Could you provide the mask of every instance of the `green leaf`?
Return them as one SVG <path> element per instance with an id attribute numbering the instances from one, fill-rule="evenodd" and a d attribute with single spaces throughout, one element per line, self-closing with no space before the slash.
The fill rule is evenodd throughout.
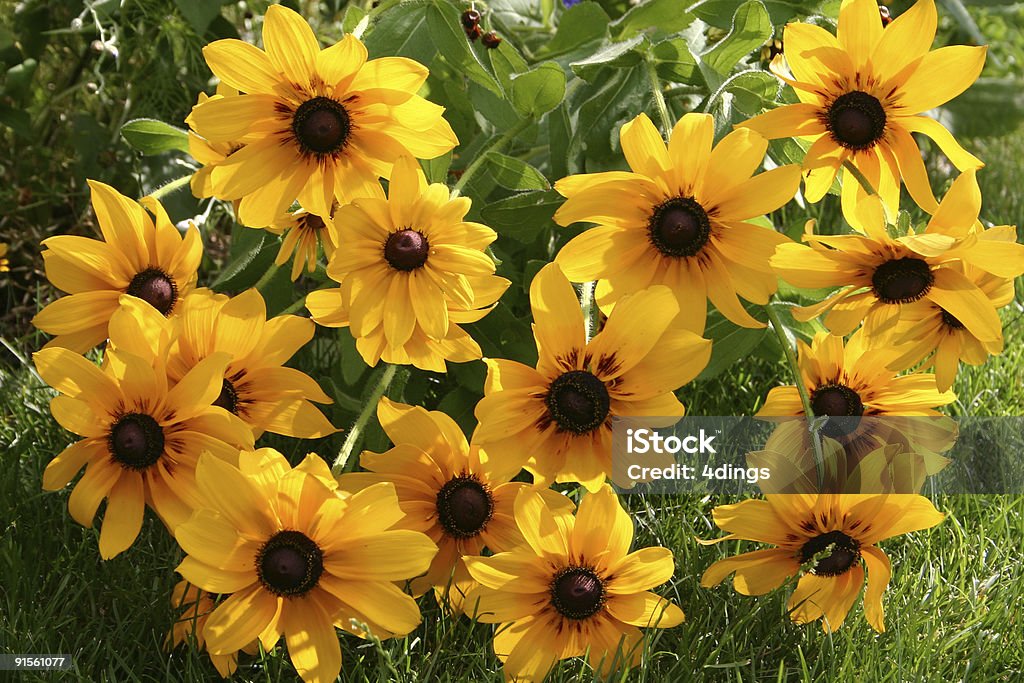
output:
<path id="1" fill-rule="evenodd" d="M 612 77 L 606 78 L 594 94 L 580 106 L 578 119 L 569 150 L 585 150 L 587 159 L 611 158 L 612 154 L 612 139 L 618 140 L 618 124 L 635 117 L 650 94 L 650 85 L 643 69 L 622 69 L 611 72 Z"/>
<path id="2" fill-rule="evenodd" d="M 733 17 L 732 27 L 728 35 L 702 56 L 704 63 L 719 74 L 726 75 L 744 57 L 767 42 L 773 34 L 773 27 L 768 12 L 760 0 L 749 0 L 738 8 Z"/>
<path id="3" fill-rule="evenodd" d="M 745 0 L 703 0 L 688 8 L 696 17 L 717 28 L 728 30 L 732 27 L 731 18 Z M 816 14 L 821 10 L 822 3 L 817 0 L 808 1 L 802 0 L 765 0 L 764 4 L 769 14 L 772 24 L 776 26 L 782 26 L 794 18 Z"/>
<path id="4" fill-rule="evenodd" d="M 651 56 L 655 64 L 659 77 L 665 81 L 698 85 L 703 85 L 704 81 L 697 63 L 697 60 L 691 52 L 686 40 L 680 37 L 666 40 L 655 44 L 651 51 Z"/>
<path id="5" fill-rule="evenodd" d="M 564 98 L 566 89 L 566 76 L 561 67 L 555 62 L 544 62 L 528 72 L 513 77 L 511 98 L 513 106 L 520 115 L 538 118 L 559 105 Z"/>
<path id="6" fill-rule="evenodd" d="M 220 13 L 221 5 L 226 3 L 219 2 L 212 0 L 175 0 L 175 4 L 183 16 L 199 36 L 203 36 L 211 23 Z"/>
<path id="7" fill-rule="evenodd" d="M 767 328 L 747 328 L 738 326 L 727 319 L 715 309 L 708 313 L 708 322 L 703 336 L 712 341 L 712 351 L 709 363 L 696 379 L 703 380 L 713 378 L 746 356 L 762 343 L 770 332 Z"/>
<path id="8" fill-rule="evenodd" d="M 487 153 L 486 158 L 487 167 L 498 184 L 508 189 L 515 190 L 547 190 L 550 186 L 543 174 L 531 165 L 522 160 L 493 151 Z"/>
<path id="9" fill-rule="evenodd" d="M 758 70 L 738 73 L 725 84 L 725 90 L 733 95 L 733 106 L 746 116 L 751 117 L 762 112 L 766 108 L 771 106 L 774 102 L 779 90 L 779 81 L 770 73 Z"/>
<path id="10" fill-rule="evenodd" d="M 510 97 L 512 80 L 516 75 L 528 71 L 530 67 L 525 59 L 509 41 L 502 41 L 498 48 L 487 50 L 491 66 L 505 94 L 506 98 Z"/>
<path id="11" fill-rule="evenodd" d="M 550 173 L 553 178 L 560 178 L 569 174 L 568 153 L 569 144 L 572 136 L 571 126 L 567 107 L 569 103 L 564 103 L 547 117 L 547 129 L 548 137 Z"/>
<path id="12" fill-rule="evenodd" d="M 429 183 L 446 183 L 448 172 L 452 159 L 452 152 L 450 151 L 433 159 L 421 160 L 419 162 Z"/>
<path id="13" fill-rule="evenodd" d="M 624 41 L 611 44 L 603 48 L 588 58 L 570 64 L 570 68 L 579 76 L 585 80 L 593 82 L 595 78 L 604 66 L 612 66 L 618 68 L 623 68 L 635 66 L 642 60 L 642 53 L 636 49 L 647 42 L 647 38 L 638 35 Z"/>
<path id="14" fill-rule="evenodd" d="M 667 35 L 681 31 L 691 24 L 695 16 L 681 7 L 686 4 L 680 0 L 648 0 L 633 7 L 611 25 L 612 32 L 620 38 L 629 38 L 641 32 L 649 31 L 655 35 Z"/>
<path id="15" fill-rule="evenodd" d="M 439 49 L 435 45 L 427 26 L 427 16 L 428 8 L 432 7 L 431 0 L 414 0 L 409 2 L 404 2 L 382 13 L 371 26 L 367 32 L 364 41 L 371 59 L 388 56 L 401 56 L 413 59 L 423 64 L 430 64 Z"/>
<path id="16" fill-rule="evenodd" d="M 356 28 L 367 16 L 366 11 L 354 3 L 350 3 L 346 8 L 342 17 L 341 26 L 344 33 L 352 33 Z"/>
<path id="17" fill-rule="evenodd" d="M 340 364 L 342 377 L 346 385 L 354 387 L 363 376 L 368 367 L 356 348 L 356 343 L 349 328 L 345 327 L 337 330 L 341 360 Z"/>
<path id="18" fill-rule="evenodd" d="M 501 235 L 510 237 L 520 242 L 529 243 L 533 242 L 542 230 L 552 225 L 552 217 L 564 200 L 556 191 L 550 189 L 522 193 L 498 201 L 485 206 L 482 211 L 484 222 Z"/>
<path id="19" fill-rule="evenodd" d="M 592 41 L 598 40 L 607 36 L 610 19 L 608 15 L 601 6 L 588 0 L 580 3 L 570 8 L 560 16 L 555 37 L 538 51 L 539 56 L 545 56 L 555 54 L 565 54 Z"/>
<path id="20" fill-rule="evenodd" d="M 174 150 L 189 153 L 189 145 L 188 136 L 186 131 L 155 119 L 140 118 L 130 121 L 123 125 L 120 132 L 123 138 L 134 148 L 146 156 L 151 156 Z"/>
<path id="21" fill-rule="evenodd" d="M 237 255 L 233 257 L 230 263 L 210 285 L 211 289 L 220 292 L 235 292 L 243 290 L 254 285 L 272 264 L 277 253 L 279 242 L 264 231 L 250 228 L 240 227 L 241 232 L 236 234 L 256 233 L 256 239 Z"/>
<path id="22" fill-rule="evenodd" d="M 427 24 L 430 36 L 439 51 L 451 65 L 462 71 L 470 79 L 498 95 L 503 95 L 502 90 L 497 80 L 484 66 L 472 48 L 458 19 L 462 11 L 445 0 L 436 0 L 427 8 Z"/>

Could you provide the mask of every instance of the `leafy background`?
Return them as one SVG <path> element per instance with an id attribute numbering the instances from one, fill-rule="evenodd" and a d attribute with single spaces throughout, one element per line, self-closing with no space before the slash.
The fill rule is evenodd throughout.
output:
<path id="1" fill-rule="evenodd" d="M 0 279 L 0 652 L 65 652 L 75 654 L 78 675 L 89 680 L 194 680 L 215 675 L 204 657 L 183 650 L 168 659 L 160 647 L 170 619 L 168 600 L 178 550 L 152 522 L 127 556 L 101 564 L 95 549 L 95 531 L 79 528 L 66 517 L 66 494 L 43 494 L 40 470 L 70 439 L 48 416 L 48 391 L 24 361 L 46 341 L 27 321 L 56 294 L 44 278 L 38 242 L 54 234 L 97 235 L 84 179 L 97 178 L 139 197 L 195 168 L 177 131 L 199 93 L 213 88 L 200 48 L 209 41 L 230 36 L 257 43 L 267 2 L 203 0 L 0 1 L 0 134 L 6 154 L 0 157 L 0 240 L 11 245 L 11 270 Z M 430 66 L 426 96 L 442 105 L 461 142 L 454 155 L 423 163 L 429 178 L 454 185 L 470 163 L 483 164 L 463 192 L 475 200 L 471 217 L 497 229 L 498 273 L 514 282 L 495 311 L 469 329 L 487 355 L 535 361 L 526 291 L 532 276 L 579 230 L 556 227 L 550 219 L 561 200 L 550 184 L 568 173 L 624 168 L 617 128 L 643 110 L 656 117 L 651 76 L 657 76 L 673 115 L 702 110 L 714 115 L 718 133 L 789 96 L 768 73 L 763 52 L 790 19 L 808 20 L 832 28 L 839 3 L 762 0 L 599 0 L 564 7 L 560 0 L 493 0 L 484 4 L 484 26 L 505 38 L 496 51 L 467 41 L 457 21 L 465 5 L 447 0 L 384 0 L 379 4 L 337 1 L 283 3 L 305 15 L 326 44 L 371 18 L 363 36 L 371 56 L 405 55 Z M 697 584 L 701 570 L 730 548 L 697 548 L 691 539 L 715 534 L 708 514 L 718 498 L 630 498 L 641 543 L 666 545 L 676 552 L 677 574 L 669 590 L 688 614 L 688 623 L 649 642 L 646 667 L 629 675 L 631 680 L 933 679 L 1015 680 L 1022 675 L 1023 629 L 1010 607 L 1021 596 L 1024 514 L 1020 498 L 953 498 L 936 501 L 953 516 L 938 530 L 891 544 L 898 573 L 887 599 L 891 632 L 876 637 L 854 611 L 845 629 L 830 637 L 785 621 L 782 595 L 752 601 L 724 588 L 706 592 Z M 988 166 L 980 175 L 986 219 L 998 224 L 1024 224 L 1024 201 L 1017 189 L 1024 137 L 1022 2 L 942 0 L 938 43 L 992 44 L 982 80 L 938 114 Z M 425 625 L 407 638 L 378 645 L 346 639 L 344 675 L 352 680 L 486 680 L 499 678 L 483 626 L 450 620 L 425 603 Z M 692 414 L 744 414 L 755 411 L 770 387 L 788 381 L 777 339 L 763 330 L 742 330 L 712 312 L 706 334 L 716 342 L 708 370 L 678 393 Z M 206 248 L 200 282 L 232 295 L 254 285 L 276 255 L 280 238 L 234 224 L 229 207 L 214 201 L 197 202 L 184 191 L 166 197 L 171 217 L 199 224 Z M 1020 297 L 1005 313 L 1008 353 L 958 377 L 955 413 L 1022 415 Z M 329 416 L 338 426 L 348 426 L 360 409 L 369 374 L 347 330 L 323 330 L 295 360 L 336 399 Z M 447 375 L 415 371 L 390 387 L 390 396 L 450 413 L 469 432 L 486 370 L 480 362 L 451 365 Z M 836 196 L 814 206 L 788 205 L 770 217 L 774 226 L 795 236 L 809 216 L 830 232 L 844 230 Z M 293 287 L 283 270 L 263 288 L 271 312 L 281 311 L 327 280 L 322 267 Z M 265 439 L 294 460 L 309 451 L 333 454 L 341 437 L 316 441 Z M 261 657 L 241 677 L 279 681 L 292 675 L 281 655 Z M 956 171 L 925 145 L 936 193 L 950 183 Z M 799 161 L 803 152 L 793 141 L 775 141 L 769 153 L 777 164 Z M 371 424 L 364 446 L 380 451 L 388 445 L 380 428 Z M 593 676 L 584 664 L 562 666 L 562 681 Z M 499 152 L 478 153 L 510 130 L 517 132 Z M 789 320 L 796 335 L 810 336 L 816 328 Z M 889 6 L 895 17 L 911 4 L 902 0 Z M 800 302 L 801 293 L 783 289 L 782 297 Z"/>

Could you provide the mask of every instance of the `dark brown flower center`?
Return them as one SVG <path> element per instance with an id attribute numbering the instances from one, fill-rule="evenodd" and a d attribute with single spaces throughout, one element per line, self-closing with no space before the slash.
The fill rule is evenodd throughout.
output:
<path id="1" fill-rule="evenodd" d="M 335 100 L 324 97 L 317 97 L 300 104 L 293 117 L 292 131 L 302 147 L 307 153 L 323 155 L 334 153 L 343 148 L 347 141 L 351 130 L 350 118 L 344 107 Z"/>
<path id="2" fill-rule="evenodd" d="M 605 599 L 605 587 L 602 580 L 592 569 L 584 567 L 569 567 L 560 571 L 554 578 L 550 586 L 551 603 L 560 614 L 569 619 L 580 620 L 591 617 L 603 607 Z"/>
<path id="3" fill-rule="evenodd" d="M 269 591 L 279 596 L 300 596 L 315 588 L 323 572 L 323 552 L 316 543 L 301 532 L 287 530 L 278 532 L 265 543 L 257 555 L 257 572 L 262 585 Z"/>
<path id="4" fill-rule="evenodd" d="M 964 324 L 957 318 L 944 309 L 941 309 L 941 316 L 943 324 L 951 329 L 960 330 L 965 329 Z"/>
<path id="5" fill-rule="evenodd" d="M 815 389 L 811 394 L 810 401 L 812 410 L 816 416 L 826 416 L 830 418 L 825 423 L 821 430 L 824 435 L 835 438 L 849 434 L 855 430 L 864 411 L 864 405 L 858 393 L 843 384 L 830 384 Z"/>
<path id="6" fill-rule="evenodd" d="M 165 442 L 163 430 L 154 418 L 146 414 L 132 413 L 121 416 L 111 429 L 108 439 L 108 447 L 113 458 L 125 469 L 144 470 L 156 463 L 163 454 Z"/>
<path id="7" fill-rule="evenodd" d="M 475 536 L 482 532 L 493 514 L 493 500 L 490 490 L 473 475 L 465 475 L 454 478 L 447 482 L 437 494 L 436 503 L 440 523 L 449 535 L 459 538 L 466 538 Z"/>
<path id="8" fill-rule="evenodd" d="M 934 276 L 927 262 L 917 257 L 904 257 L 887 261 L 876 268 L 872 276 L 872 283 L 875 296 L 884 303 L 908 303 L 918 300 L 928 292 L 934 282 Z"/>
<path id="9" fill-rule="evenodd" d="M 315 232 L 319 232 L 324 229 L 326 225 L 322 217 L 311 213 L 303 214 L 299 219 L 299 226 L 303 229 Z"/>
<path id="10" fill-rule="evenodd" d="M 801 563 L 806 563 L 817 558 L 817 562 L 811 571 L 816 575 L 823 576 L 838 576 L 849 570 L 860 557 L 860 543 L 855 539 L 840 531 L 830 531 L 807 541 L 802 547 L 800 557 Z"/>
<path id="11" fill-rule="evenodd" d="M 384 248 L 385 259 L 392 268 L 402 271 L 410 271 L 420 267 L 426 263 L 429 253 L 429 243 L 427 239 L 421 232 L 411 229 L 405 229 L 391 234 L 386 241 Z"/>
<path id="12" fill-rule="evenodd" d="M 656 208 L 649 221 L 648 229 L 650 242 L 664 255 L 678 257 L 695 256 L 704 246 L 710 237 L 710 222 L 706 213 L 701 205 L 690 197 L 677 197 L 664 202 Z"/>
<path id="13" fill-rule="evenodd" d="M 560 376 L 551 383 L 546 400 L 549 414 L 560 430 L 581 434 L 588 432 L 603 424 L 609 413 L 610 407 L 610 398 L 607 389 L 602 381 L 588 371 L 571 371 Z"/>
<path id="14" fill-rule="evenodd" d="M 126 293 L 144 300 L 163 315 L 168 316 L 173 309 L 178 297 L 178 292 L 176 284 L 165 272 L 158 268 L 148 268 L 134 276 L 127 289 Z"/>
<path id="15" fill-rule="evenodd" d="M 886 117 L 884 109 L 878 99 L 862 91 L 853 91 L 837 98 L 830 107 L 827 116 L 827 127 L 834 141 L 847 148 L 856 150 L 870 148 L 881 138 L 885 131 Z"/>
<path id="16" fill-rule="evenodd" d="M 234 414 L 237 414 L 238 402 L 238 395 L 234 386 L 229 380 L 225 378 L 222 383 L 222 388 L 219 395 L 212 405 L 220 407 Z"/>

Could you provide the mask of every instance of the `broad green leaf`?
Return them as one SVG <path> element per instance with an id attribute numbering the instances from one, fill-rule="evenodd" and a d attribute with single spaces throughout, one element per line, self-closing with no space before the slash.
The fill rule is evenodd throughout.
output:
<path id="1" fill-rule="evenodd" d="M 446 183 L 448 172 L 452 159 L 452 152 L 450 151 L 445 154 L 429 160 L 420 160 L 419 162 L 429 183 Z"/>
<path id="2" fill-rule="evenodd" d="M 431 63 L 438 50 L 427 27 L 427 11 L 432 5 L 432 0 L 410 0 L 383 12 L 370 26 L 364 40 L 370 59 L 388 56 L 401 56 L 410 58 L 425 64 Z"/>
<path id="3" fill-rule="evenodd" d="M 134 148 L 146 156 L 151 156 L 174 150 L 189 152 L 188 136 L 186 131 L 154 119 L 141 118 L 130 121 L 123 125 L 120 132 L 123 138 Z"/>
<path id="4" fill-rule="evenodd" d="M 744 57 L 767 42 L 773 34 L 773 28 L 767 11 L 760 0 L 750 0 L 739 7 L 733 17 L 732 27 L 728 35 L 702 56 L 704 63 L 719 74 L 726 75 Z"/>
<path id="5" fill-rule="evenodd" d="M 713 309 L 708 315 L 708 321 L 703 336 L 712 341 L 712 351 L 709 363 L 696 379 L 705 380 L 715 377 L 732 365 L 746 356 L 764 341 L 769 333 L 768 328 L 748 328 L 737 326 Z M 748 305 L 748 309 L 755 308 Z M 761 318 L 765 317 L 762 313 Z"/>
<path id="6" fill-rule="evenodd" d="M 693 21 L 694 15 L 684 9 L 686 3 L 681 0 L 648 0 L 633 7 L 611 25 L 612 33 L 620 38 L 628 38 L 642 32 L 649 32 L 655 35 L 669 35 L 683 30 Z"/>
<path id="7" fill-rule="evenodd" d="M 175 4 L 183 16 L 199 36 L 203 36 L 211 22 L 220 14 L 221 4 L 227 4 L 213 0 L 175 0 Z"/>
<path id="8" fill-rule="evenodd" d="M 528 243 L 533 241 L 542 230 L 551 225 L 554 213 L 564 200 L 556 191 L 548 189 L 522 193 L 490 204 L 483 208 L 482 215 L 485 223 L 491 227 L 501 235 L 506 235 L 518 241 Z"/>
<path id="9" fill-rule="evenodd" d="M 342 30 L 346 33 L 352 33 L 360 23 L 366 19 L 367 15 L 366 11 L 354 3 L 350 3 L 345 9 L 341 23 Z"/>
<path id="10" fill-rule="evenodd" d="M 545 62 L 525 73 L 514 76 L 512 80 L 512 103 L 518 113 L 523 116 L 532 116 L 537 118 L 558 106 L 565 96 L 566 84 L 566 76 L 561 67 L 555 62 Z"/>
<path id="11" fill-rule="evenodd" d="M 607 159 L 612 158 L 612 140 L 618 140 L 620 124 L 635 117 L 642 109 L 650 94 L 650 84 L 643 69 L 619 69 L 610 72 L 609 76 L 581 106 L 570 149 L 585 152 L 588 160 Z"/>
<path id="12" fill-rule="evenodd" d="M 725 90 L 734 96 L 733 104 L 735 108 L 748 117 L 754 116 L 773 104 L 779 89 L 779 81 L 770 73 L 758 70 L 753 70 L 737 74 L 726 83 Z"/>
<path id="13" fill-rule="evenodd" d="M 347 386 L 355 386 L 365 373 L 368 367 L 357 350 L 355 341 L 348 327 L 337 329 L 337 336 L 341 358 L 340 366 L 343 380 Z"/>
<path id="14" fill-rule="evenodd" d="M 610 44 L 586 59 L 574 62 L 570 66 L 575 74 L 586 80 L 592 82 L 604 66 L 611 66 L 619 68 L 631 67 L 640 63 L 642 56 L 638 48 L 647 43 L 647 39 L 643 36 L 639 35 L 624 41 Z"/>
<path id="15" fill-rule="evenodd" d="M 491 66 L 507 98 L 511 96 L 511 83 L 514 76 L 528 71 L 530 67 L 525 59 L 509 41 L 502 41 L 498 48 L 487 50 Z"/>
<path id="16" fill-rule="evenodd" d="M 487 167 L 497 183 L 503 187 L 513 190 L 541 190 L 548 189 L 550 185 L 542 173 L 525 161 L 496 152 L 492 151 L 487 153 L 486 158 Z"/>
<path id="17" fill-rule="evenodd" d="M 427 24 L 430 36 L 439 51 L 449 63 L 463 72 L 470 79 L 500 96 L 503 94 L 500 86 L 495 78 L 484 66 L 470 44 L 459 22 L 461 10 L 446 0 L 436 0 L 427 8 Z"/>
<path id="18" fill-rule="evenodd" d="M 560 178 L 568 175 L 568 155 L 569 143 L 572 135 L 570 122 L 568 114 L 568 103 L 565 102 L 547 117 L 547 124 L 550 172 L 552 178 Z"/>
<path id="19" fill-rule="evenodd" d="M 659 77 L 665 81 L 698 85 L 703 85 L 704 81 L 697 64 L 697 60 L 691 52 L 685 38 L 673 38 L 655 44 L 651 51 L 651 56 L 655 64 Z"/>
<path id="20" fill-rule="evenodd" d="M 548 56 L 556 54 L 564 54 L 590 42 L 601 39 L 607 36 L 610 19 L 602 7 L 596 3 L 588 0 L 570 8 L 560 16 L 557 30 L 554 38 L 543 46 L 538 52 L 539 56 Z"/>
<path id="21" fill-rule="evenodd" d="M 231 261 L 210 286 L 214 290 L 220 292 L 237 292 L 248 288 L 254 285 L 273 263 L 279 248 L 279 241 L 264 231 L 250 228 L 241 228 L 241 230 L 257 233 L 257 239 L 245 251 L 234 257 Z"/>
<path id="22" fill-rule="evenodd" d="M 701 0 L 687 10 L 710 25 L 728 31 L 732 26 L 731 18 L 739 7 L 744 4 L 745 0 Z M 765 0 L 764 3 L 774 26 L 782 26 L 796 17 L 809 16 L 823 11 L 820 0 Z"/>

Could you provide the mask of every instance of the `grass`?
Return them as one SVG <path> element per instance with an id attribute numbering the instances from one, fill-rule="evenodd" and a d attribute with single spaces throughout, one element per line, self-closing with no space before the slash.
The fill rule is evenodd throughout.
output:
<path id="1" fill-rule="evenodd" d="M 953 680 L 1015 681 L 1024 675 L 1024 634 L 1015 605 L 1024 599 L 1024 498 L 1009 496 L 940 496 L 934 501 L 949 517 L 937 528 L 882 543 L 893 559 L 894 577 L 885 598 L 888 632 L 878 635 L 868 627 L 857 605 L 842 629 L 829 636 L 817 626 L 797 627 L 786 618 L 786 588 L 758 599 L 737 595 L 728 582 L 710 591 L 699 586 L 700 573 L 712 562 L 741 549 L 735 542 L 702 548 L 692 539 L 718 536 L 709 514 L 721 498 L 678 496 L 624 498 L 636 521 L 638 546 L 661 544 L 674 550 L 677 570 L 672 582 L 660 590 L 683 606 L 688 621 L 676 629 L 653 633 L 646 644 L 644 666 L 620 677 L 628 681 L 706 680 L 710 681 Z M 195 681 L 217 677 L 205 655 L 185 647 L 168 654 L 162 647 L 172 616 L 169 597 L 181 553 L 154 517 L 148 518 L 138 542 L 126 553 L 108 562 L 98 560 L 98 530 L 79 527 L 66 514 L 68 490 L 48 494 L 40 489 L 42 469 L 72 438 L 53 423 L 47 405 L 51 393 L 28 368 L 0 369 L 0 444 L 4 444 L 0 477 L 0 652 L 72 654 L 76 680 L 143 681 Z M 489 648 L 490 628 L 445 615 L 430 598 L 421 600 L 425 623 L 408 637 L 377 644 L 343 636 L 343 681 L 501 681 L 500 669 Z M 953 413 L 1006 414 L 1024 408 L 1024 391 L 1013 378 L 1024 360 L 1024 325 L 1008 326 L 1007 353 L 982 368 L 968 368 L 957 382 L 961 397 Z M 753 358 L 710 381 L 691 385 L 682 392 L 693 413 L 718 414 L 737 404 L 750 405 L 782 376 L 776 362 Z M 238 678 L 257 681 L 294 680 L 294 673 L 281 651 L 249 660 Z M 561 663 L 549 679 L 554 683 L 597 679 L 583 661 Z M 66 673 L 22 674 L 18 680 L 68 680 Z M 303 452 L 302 443 L 291 442 L 293 457 Z M 739 387 L 739 393 L 722 391 L 722 387 Z"/>

